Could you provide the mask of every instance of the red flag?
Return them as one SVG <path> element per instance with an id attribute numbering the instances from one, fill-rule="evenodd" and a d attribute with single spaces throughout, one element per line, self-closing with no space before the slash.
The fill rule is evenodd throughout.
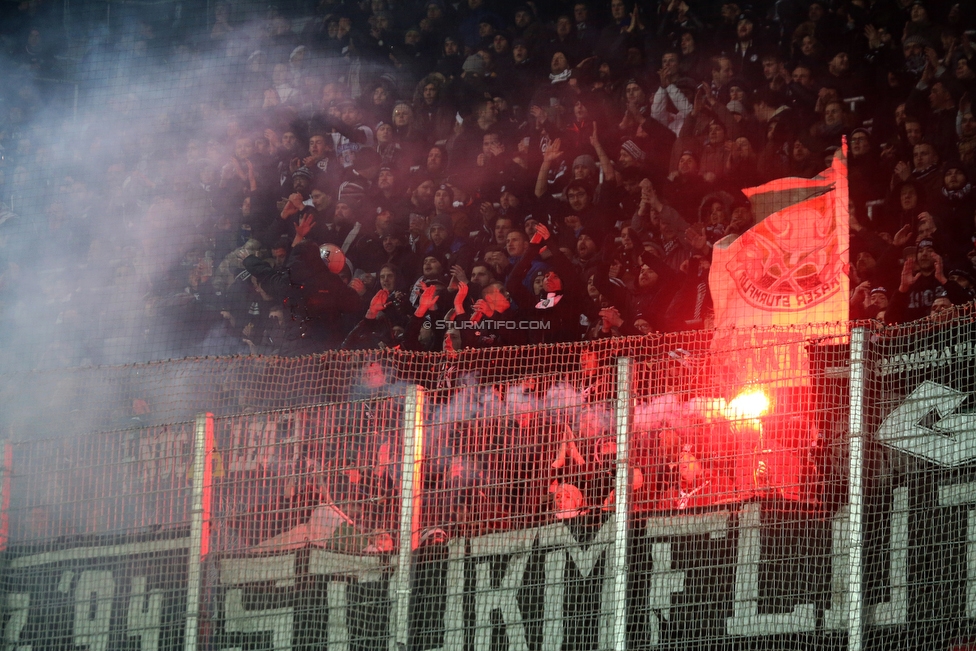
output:
<path id="1" fill-rule="evenodd" d="M 758 346 L 766 350 L 745 360 L 736 355 L 727 356 L 723 364 L 738 384 L 767 383 L 782 381 L 797 382 L 799 374 L 806 375 L 806 359 L 799 343 L 791 344 L 797 337 L 786 332 L 754 331 L 754 327 L 783 326 L 847 322 L 849 314 L 849 200 L 846 156 L 836 155 L 831 167 L 816 179 L 780 179 L 762 186 L 742 191 L 752 200 L 758 223 L 739 237 L 727 236 L 714 246 L 709 281 L 715 312 L 716 336 L 712 347 L 716 350 L 740 349 L 744 346 Z M 774 351 L 772 346 L 787 346 Z"/>

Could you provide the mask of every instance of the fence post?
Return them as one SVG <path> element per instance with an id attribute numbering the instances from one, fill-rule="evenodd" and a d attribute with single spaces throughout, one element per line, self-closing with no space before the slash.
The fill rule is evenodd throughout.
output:
<path id="1" fill-rule="evenodd" d="M 0 465 L 0 551 L 6 551 L 8 542 L 9 526 L 8 514 L 10 499 L 10 490 L 12 470 L 12 446 L 9 440 L 0 440 L 0 453 L 2 453 L 2 465 Z"/>
<path id="2" fill-rule="evenodd" d="M 613 647 L 615 651 L 627 651 L 627 583 L 628 577 L 627 556 L 628 519 L 630 498 L 629 447 L 629 432 L 631 425 L 631 405 L 632 401 L 631 360 L 627 358 L 619 358 L 617 365 L 616 427 L 616 462 L 614 518 L 614 533 L 615 539 L 613 549 L 612 570 L 614 578 L 614 606 Z"/>
<path id="3" fill-rule="evenodd" d="M 198 647 L 199 615 L 200 611 L 202 587 L 201 562 L 208 552 L 209 544 L 212 484 L 212 454 L 214 447 L 214 425 L 212 412 L 196 416 L 193 455 L 192 497 L 186 619 L 184 646 L 185 651 L 195 651 Z"/>
<path id="4" fill-rule="evenodd" d="M 423 421 L 424 407 L 424 392 L 420 386 L 409 386 L 406 394 L 401 455 L 401 500 L 398 561 L 393 579 L 395 599 L 391 613 L 395 632 L 389 643 L 390 651 L 407 648 L 409 631 L 409 611 L 411 592 L 410 585 L 412 553 L 419 545 L 420 533 L 422 470 L 424 435 Z"/>
<path id="5" fill-rule="evenodd" d="M 849 384 L 850 398 L 849 427 L 849 483 L 848 496 L 850 516 L 849 577 L 848 590 L 848 651 L 861 651 L 863 642 L 863 501 L 864 436 L 865 358 L 868 331 L 862 327 L 852 329 L 850 348 L 850 380 Z"/>

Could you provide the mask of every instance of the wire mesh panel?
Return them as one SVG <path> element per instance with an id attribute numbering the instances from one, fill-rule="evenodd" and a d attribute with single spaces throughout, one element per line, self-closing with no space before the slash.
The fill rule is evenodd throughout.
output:
<path id="1" fill-rule="evenodd" d="M 637 369 L 630 461 L 632 472 L 639 471 L 644 484 L 633 492 L 628 620 L 630 643 L 638 648 L 794 648 L 830 648 L 844 644 L 847 615 L 840 598 L 847 590 L 834 559 L 846 562 L 846 547 L 835 548 L 833 531 L 846 525 L 845 448 L 847 348 L 842 330 L 750 331 L 745 336 L 764 345 L 681 349 L 649 356 Z M 747 357 L 753 369 L 773 369 L 769 381 L 730 381 L 725 369 L 745 366 Z M 825 377 L 825 368 L 833 369 L 831 378 Z"/>
<path id="2" fill-rule="evenodd" d="M 941 649 L 967 645 L 975 634 L 972 503 L 976 502 L 971 418 L 973 319 L 965 312 L 944 321 L 866 331 L 867 356 L 854 350 L 845 325 L 752 332 L 725 349 L 703 334 L 436 356 L 393 352 L 302 361 L 331 369 L 323 387 L 307 387 L 306 403 L 215 418 L 199 643 L 216 649 L 381 648 L 439 649 L 780 648 Z M 182 423 L 11 445 L 4 471 L 6 509 L 5 640 L 34 648 L 182 648 L 189 576 L 193 427 Z M 771 381 L 731 382 L 722 369 L 748 355 L 776 371 Z M 271 378 L 248 389 L 275 402 L 288 394 Z M 629 359 L 626 385 L 618 377 L 621 358 Z M 417 404 L 416 429 L 405 415 Z M 414 383 L 428 387 L 420 402 Z"/>
<path id="3" fill-rule="evenodd" d="M 439 594 L 416 580 L 413 624 L 413 648 L 559 648 L 563 639 L 580 648 L 605 648 L 611 641 L 612 592 L 607 587 L 607 559 L 615 538 L 612 516 L 617 437 L 614 428 L 616 358 L 603 349 L 554 350 L 552 357 L 519 377 L 493 383 L 490 372 L 465 377 L 456 387 L 430 392 L 426 418 L 422 542 L 415 577 L 426 577 L 439 570 Z"/>
<path id="4" fill-rule="evenodd" d="M 938 311 L 974 300 L 971 168 L 975 163 L 973 1 L 742 1 L 272 0 L 7 0 L 0 5 L 0 431 L 7 443 L 0 465 L 0 626 L 5 650 L 88 649 L 487 651 L 614 649 L 976 649 L 976 419 L 972 310 Z M 850 317 L 908 322 L 912 325 L 851 331 Z"/>
<path id="5" fill-rule="evenodd" d="M 865 648 L 967 648 L 976 641 L 976 595 L 974 565 L 976 558 L 973 504 L 976 500 L 976 488 L 973 461 L 976 456 L 976 418 L 973 414 L 973 392 L 976 387 L 976 358 L 973 351 L 974 324 L 971 312 L 965 311 L 953 318 L 946 315 L 875 333 L 871 340 L 867 389 L 870 408 L 867 413 L 875 444 L 870 449 L 867 468 L 871 478 L 865 516 L 865 615 L 868 625 Z"/>
<path id="6" fill-rule="evenodd" d="M 169 425 L 34 442 L 12 444 L 12 475 L 10 485 L 9 519 L 11 544 L 41 543 L 64 537 L 150 532 L 186 525 L 189 521 L 189 493 L 192 471 L 193 423 L 175 423 Z"/>
<path id="7" fill-rule="evenodd" d="M 257 413 L 217 420 L 213 520 L 207 602 L 210 606 L 211 640 L 220 648 L 283 649 L 300 648 L 386 648 L 390 577 L 398 535 L 400 459 L 404 403 L 403 387 L 387 385 L 380 369 L 366 369 L 375 396 L 369 400 L 329 404 L 290 411 Z"/>
<path id="8" fill-rule="evenodd" d="M 4 580 L 6 622 L 4 633 L 6 643 L 21 649 L 75 649 L 182 648 L 186 615 L 187 569 L 190 550 L 190 498 L 193 427 L 187 423 L 13 445 L 9 468 L 9 542 Z"/>

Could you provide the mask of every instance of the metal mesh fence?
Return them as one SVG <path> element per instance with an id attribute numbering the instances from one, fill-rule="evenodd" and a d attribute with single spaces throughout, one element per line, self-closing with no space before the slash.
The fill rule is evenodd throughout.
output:
<path id="1" fill-rule="evenodd" d="M 875 337 L 870 344 L 866 420 L 873 437 L 866 449 L 865 550 L 865 621 L 869 625 L 865 644 L 891 647 L 966 648 L 974 642 L 972 572 L 972 454 L 972 396 L 974 375 L 973 320 L 969 314 L 962 318 L 933 320 Z"/>
<path id="2" fill-rule="evenodd" d="M 971 197 L 962 168 L 976 161 L 972 92 L 972 3 L 934 3 L 898 13 L 884 3 L 751 2 L 739 40 L 736 3 L 599 3 L 464 1 L 33 0 L 0 5 L 0 533 L 0 622 L 4 650 L 297 649 L 420 651 L 691 649 L 976 649 L 976 504 Z"/>
<path id="3" fill-rule="evenodd" d="M 136 648 L 183 648 L 189 578 L 192 460 L 194 441 L 192 424 L 176 424 L 8 446 L 4 477 L 5 533 L 9 534 L 4 586 L 5 642 L 13 648 L 26 649 L 87 647 L 93 649 Z"/>
<path id="4" fill-rule="evenodd" d="M 971 460 L 972 318 L 966 315 L 896 329 L 857 329 L 838 326 L 749 333 L 764 348 L 713 349 L 702 341 L 639 339 L 593 345 L 500 351 L 497 356 L 378 353 L 302 360 L 334 380 L 281 409 L 261 410 L 236 400 L 223 403 L 228 414 L 197 421 L 8 444 L 4 476 L 6 554 L 4 636 L 18 648 L 187 649 L 187 630 L 203 649 L 578 649 L 684 648 L 963 649 L 973 638 L 972 502 L 976 502 Z M 715 382 L 730 359 L 778 357 L 772 381 L 746 384 Z M 247 389 L 262 400 L 277 400 L 274 381 Z M 200 360 L 202 366 L 244 365 L 247 360 Z M 123 376 L 127 369 L 103 369 L 102 376 Z"/>

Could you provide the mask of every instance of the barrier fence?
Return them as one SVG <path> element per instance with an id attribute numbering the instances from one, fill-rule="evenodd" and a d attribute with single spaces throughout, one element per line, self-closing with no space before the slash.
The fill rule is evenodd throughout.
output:
<path id="1" fill-rule="evenodd" d="M 976 375 L 972 316 L 887 329 L 847 324 L 749 332 L 709 339 L 707 333 L 441 355 L 375 351 L 291 360 L 249 358 L 202 360 L 44 375 L 3 383 L 7 442 L 3 463 L 4 643 L 7 649 L 415 649 L 419 651 L 621 649 L 962 649 L 976 644 L 976 419 L 971 403 Z M 25 395 L 56 394 L 51 409 L 25 407 Z"/>

